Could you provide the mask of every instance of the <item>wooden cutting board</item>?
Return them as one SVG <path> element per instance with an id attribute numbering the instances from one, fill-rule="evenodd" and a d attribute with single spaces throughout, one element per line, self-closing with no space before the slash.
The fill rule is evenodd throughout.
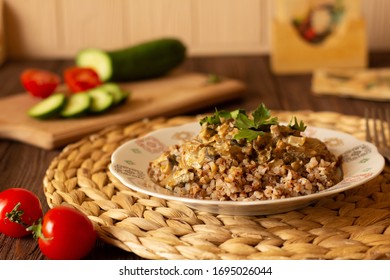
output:
<path id="1" fill-rule="evenodd" d="M 75 119 L 65 119 L 37 120 L 30 117 L 26 114 L 27 110 L 39 101 L 26 93 L 23 93 L 0 99 L 0 138 L 11 139 L 34 145 L 46 149 L 58 148 L 111 125 L 128 123 L 149 117 L 164 116 L 171 116 L 177 114 L 181 114 L 229 100 L 240 97 L 245 88 L 243 83 L 234 79 L 223 78 L 219 83 L 208 83 L 208 76 L 200 73 L 178 73 L 162 78 L 120 85 L 125 89 L 131 91 L 131 96 L 126 103 L 100 115 L 88 116 Z"/>

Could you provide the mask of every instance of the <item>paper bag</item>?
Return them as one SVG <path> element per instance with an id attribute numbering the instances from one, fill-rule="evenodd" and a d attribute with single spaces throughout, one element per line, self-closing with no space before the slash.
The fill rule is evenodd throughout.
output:
<path id="1" fill-rule="evenodd" d="M 271 68 L 276 73 L 297 73 L 310 72 L 318 68 L 337 68 L 341 67 L 356 68 L 362 68 L 367 67 L 368 61 L 365 23 L 360 14 L 360 5 L 358 0 L 278 0 L 276 12 L 272 25 Z"/>

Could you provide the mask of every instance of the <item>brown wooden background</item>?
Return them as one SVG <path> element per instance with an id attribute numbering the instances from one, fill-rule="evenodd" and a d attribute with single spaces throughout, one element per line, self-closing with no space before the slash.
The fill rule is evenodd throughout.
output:
<path id="1" fill-rule="evenodd" d="M 186 42 L 191 56 L 231 54 L 264 54 L 269 52 L 271 42 L 270 38 L 271 22 L 274 17 L 281 17 L 275 10 L 276 1 L 270 0 L 116 0 L 0 0 L 4 4 L 3 18 L 4 36 L 7 46 L 8 56 L 12 58 L 71 58 L 80 48 L 93 46 L 109 49 L 122 47 L 160 36 L 175 36 Z M 390 19 L 387 15 L 390 10 L 390 2 L 386 0 L 357 0 L 361 5 L 361 12 L 366 22 L 368 35 L 368 44 L 371 51 L 390 49 L 390 36 L 386 35 L 390 25 Z"/>

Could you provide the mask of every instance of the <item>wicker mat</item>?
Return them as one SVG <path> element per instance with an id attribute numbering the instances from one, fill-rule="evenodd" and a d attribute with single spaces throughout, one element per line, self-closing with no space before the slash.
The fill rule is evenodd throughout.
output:
<path id="1" fill-rule="evenodd" d="M 162 118 L 137 122 L 126 126 L 112 127 L 67 146 L 53 161 L 47 171 L 44 181 L 44 191 L 50 208 L 65 203 L 73 206 L 85 213 L 94 223 L 100 238 L 106 242 L 147 259 L 390 259 L 390 170 L 389 166 L 376 178 L 363 185 L 343 193 L 321 200 L 305 208 L 280 214 L 253 217 L 218 215 L 195 211 L 178 203 L 167 201 L 135 192 L 120 183 L 108 170 L 111 154 L 120 144 L 156 129 L 192 121 L 195 117 L 178 117 L 169 119 Z M 362 139 L 364 135 L 364 120 L 358 117 L 326 112 L 298 111 L 300 112 L 273 112 L 282 121 L 290 121 L 292 114 L 311 125 L 344 131 Z"/>

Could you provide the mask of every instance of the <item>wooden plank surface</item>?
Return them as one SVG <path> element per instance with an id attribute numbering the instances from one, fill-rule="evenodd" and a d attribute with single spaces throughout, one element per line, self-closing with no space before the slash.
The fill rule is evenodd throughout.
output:
<path id="1" fill-rule="evenodd" d="M 175 36 L 181 38 L 189 46 L 189 55 L 232 54 L 261 54 L 268 53 L 271 46 L 270 34 L 272 18 L 284 16 L 277 13 L 275 0 L 211 0 L 207 1 L 189 0 L 58 0 L 26 0 L 22 1 L 4 0 L 4 31 L 8 48 L 7 55 L 12 58 L 72 58 L 79 49 L 92 46 L 107 49 L 116 48 L 138 43 L 146 39 L 151 39 L 157 36 Z M 390 46 L 390 36 L 384 36 L 390 25 L 390 18 L 388 14 L 390 4 L 389 0 L 362 0 L 362 13 L 367 23 L 368 44 L 371 50 L 388 50 Z M 297 6 L 296 1 L 290 1 Z"/>
<path id="2" fill-rule="evenodd" d="M 29 117 L 25 112 L 40 100 L 24 93 L 0 99 L 0 137 L 17 140 L 47 149 L 56 148 L 77 140 L 86 135 L 97 131 L 111 125 L 117 125 L 155 116 L 181 114 L 225 101 L 240 97 L 245 87 L 244 83 L 234 79 L 223 78 L 217 83 L 208 83 L 208 75 L 197 73 L 179 73 L 173 75 L 157 79 L 131 83 L 121 84 L 122 88 L 132 93 L 130 97 L 125 103 L 99 115 L 89 115 L 81 118 L 65 119 L 58 118 L 47 120 L 39 120 Z"/>

